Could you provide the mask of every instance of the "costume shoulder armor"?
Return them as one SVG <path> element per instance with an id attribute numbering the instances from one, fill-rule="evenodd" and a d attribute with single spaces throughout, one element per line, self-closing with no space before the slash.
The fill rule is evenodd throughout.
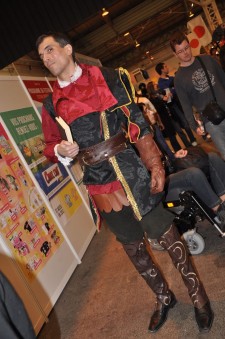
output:
<path id="1" fill-rule="evenodd" d="M 119 75 L 121 79 L 121 81 L 122 81 L 130 96 L 134 99 L 135 97 L 135 90 L 133 84 L 132 84 L 129 72 L 125 69 L 121 67 L 119 68 L 118 69 Z"/>
<path id="2" fill-rule="evenodd" d="M 100 69 L 109 87 L 112 91 L 113 92 L 112 87 L 113 89 L 114 85 L 118 80 L 119 79 L 127 93 L 129 97 L 131 97 L 133 100 L 135 97 L 135 90 L 133 84 L 131 83 L 131 79 L 128 71 L 125 69 L 121 67 L 117 69 L 115 69 L 104 67 L 100 67 Z"/>

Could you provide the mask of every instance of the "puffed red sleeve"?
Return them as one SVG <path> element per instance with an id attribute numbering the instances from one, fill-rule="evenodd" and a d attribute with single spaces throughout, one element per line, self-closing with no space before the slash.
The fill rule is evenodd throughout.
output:
<path id="1" fill-rule="evenodd" d="M 42 110 L 42 130 L 43 132 L 46 145 L 44 151 L 44 155 L 52 162 L 58 162 L 58 158 L 55 156 L 54 149 L 55 145 L 59 144 L 62 140 L 56 123 L 45 108 L 43 105 Z"/>

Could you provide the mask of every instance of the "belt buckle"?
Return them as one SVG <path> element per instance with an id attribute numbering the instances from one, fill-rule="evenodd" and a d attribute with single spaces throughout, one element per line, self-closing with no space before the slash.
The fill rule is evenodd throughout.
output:
<path id="1" fill-rule="evenodd" d="M 82 160 L 84 164 L 89 166 L 90 164 L 86 161 L 85 160 L 85 153 L 82 157 Z M 91 151 L 86 151 L 87 156 L 90 152 Z"/>
<path id="2" fill-rule="evenodd" d="M 82 161 L 85 165 L 89 165 L 90 164 L 86 162 L 84 158 L 85 158 L 83 155 L 82 160 Z"/>

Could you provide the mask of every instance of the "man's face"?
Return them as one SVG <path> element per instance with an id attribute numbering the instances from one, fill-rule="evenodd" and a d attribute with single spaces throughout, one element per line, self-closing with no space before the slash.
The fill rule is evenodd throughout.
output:
<path id="1" fill-rule="evenodd" d="M 69 63 L 71 62 L 72 46 L 70 45 L 69 44 L 63 47 L 60 46 L 59 43 L 54 40 L 53 37 L 46 37 L 39 46 L 38 49 L 38 53 L 46 68 L 48 68 L 51 73 L 55 76 L 59 76 L 64 72 L 65 72 L 67 68 Z"/>
<path id="2" fill-rule="evenodd" d="M 188 63 L 192 61 L 192 53 L 190 45 L 185 39 L 180 45 L 175 45 L 175 54 L 178 58 L 183 64 Z"/>
<path id="3" fill-rule="evenodd" d="M 165 63 L 163 68 L 163 70 L 162 68 L 163 73 L 167 75 L 169 73 L 169 69 L 167 65 Z"/>

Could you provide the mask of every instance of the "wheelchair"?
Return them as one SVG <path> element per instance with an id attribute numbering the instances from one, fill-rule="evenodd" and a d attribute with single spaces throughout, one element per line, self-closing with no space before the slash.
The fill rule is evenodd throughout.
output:
<path id="1" fill-rule="evenodd" d="M 196 255 L 202 253 L 205 247 L 205 243 L 204 239 L 198 232 L 198 223 L 206 219 L 215 227 L 221 237 L 225 237 L 225 233 L 221 228 L 221 224 L 216 214 L 192 191 L 184 191 L 179 193 L 178 189 L 173 189 L 167 194 L 165 199 L 163 203 L 165 208 L 171 211 L 175 216 L 174 222 L 184 240 L 186 241 L 189 251 L 192 255 Z M 174 197 L 179 197 L 178 199 L 174 199 Z"/>

